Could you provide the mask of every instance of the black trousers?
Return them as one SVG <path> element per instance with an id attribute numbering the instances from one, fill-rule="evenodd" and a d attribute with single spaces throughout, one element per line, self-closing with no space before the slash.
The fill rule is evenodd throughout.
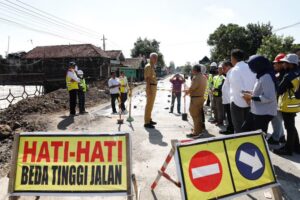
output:
<path id="1" fill-rule="evenodd" d="M 300 151 L 299 137 L 298 134 L 297 130 L 295 126 L 295 121 L 296 113 L 290 113 L 282 112 L 282 115 L 284 123 L 285 128 L 287 132 L 287 142 L 285 146 L 286 148 L 290 153 L 295 152 L 299 153 Z"/>
<path id="2" fill-rule="evenodd" d="M 239 133 L 243 131 L 242 130 L 241 128 L 247 117 L 250 110 L 250 108 L 249 107 L 243 108 L 238 106 L 232 102 L 230 106 L 232 120 L 235 132 L 235 133 Z"/>
<path id="3" fill-rule="evenodd" d="M 205 122 L 205 117 L 204 108 L 202 108 L 201 113 L 202 117 L 202 121 L 201 124 L 202 122 L 202 126 L 205 130 L 206 129 Z"/>
<path id="4" fill-rule="evenodd" d="M 172 92 L 172 98 L 170 111 L 173 112 L 175 101 L 176 98 L 177 100 L 177 112 L 180 113 L 181 103 L 181 92 L 175 93 L 176 92 Z"/>
<path id="5" fill-rule="evenodd" d="M 85 112 L 85 92 L 81 91 L 83 90 L 78 90 L 78 94 L 79 106 L 79 112 L 81 113 Z"/>
<path id="6" fill-rule="evenodd" d="M 113 112 L 117 112 L 115 104 L 115 101 L 118 100 L 119 96 L 119 94 L 111 94 L 111 102 L 112 110 Z"/>
<path id="7" fill-rule="evenodd" d="M 69 104 L 70 114 L 75 115 L 76 113 L 77 96 L 78 91 L 79 90 L 73 89 L 75 90 L 70 90 L 69 93 Z"/>
<path id="8" fill-rule="evenodd" d="M 230 104 L 223 104 L 224 108 L 224 112 L 226 116 L 228 124 L 227 128 L 225 129 L 228 131 L 234 131 L 234 127 L 232 121 L 230 106 Z"/>
<path id="9" fill-rule="evenodd" d="M 268 125 L 270 121 L 271 121 L 274 116 L 268 115 L 257 115 L 250 112 L 249 113 L 245 121 L 242 126 L 242 130 L 243 132 L 259 130 L 260 129 L 266 133 L 267 133 Z"/>
<path id="10" fill-rule="evenodd" d="M 208 97 L 206 101 L 206 106 L 210 106 L 210 96 L 208 94 Z"/>
<path id="11" fill-rule="evenodd" d="M 125 103 L 127 100 L 127 93 L 121 93 L 121 98 L 120 96 L 121 100 L 121 110 L 124 111 L 126 110 Z"/>

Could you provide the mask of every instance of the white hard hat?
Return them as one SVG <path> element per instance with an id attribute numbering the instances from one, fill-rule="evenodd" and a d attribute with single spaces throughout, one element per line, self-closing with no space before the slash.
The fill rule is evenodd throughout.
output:
<path id="1" fill-rule="evenodd" d="M 215 62 L 213 62 L 209 65 L 212 67 L 217 67 L 217 63 Z"/>
<path id="2" fill-rule="evenodd" d="M 77 73 L 79 75 L 83 75 L 84 74 L 82 70 L 78 70 Z"/>

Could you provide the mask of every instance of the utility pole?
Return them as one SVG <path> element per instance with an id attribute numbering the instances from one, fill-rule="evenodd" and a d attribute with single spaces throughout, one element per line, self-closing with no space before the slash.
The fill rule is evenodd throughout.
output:
<path id="1" fill-rule="evenodd" d="M 103 50 L 105 51 L 106 50 L 105 45 L 105 40 L 107 40 L 107 37 L 106 39 L 103 33 L 103 38 L 101 39 L 103 42 Z"/>
<path id="2" fill-rule="evenodd" d="M 8 36 L 8 44 L 6 53 L 6 57 L 7 57 L 9 53 L 10 41 L 10 36 Z"/>

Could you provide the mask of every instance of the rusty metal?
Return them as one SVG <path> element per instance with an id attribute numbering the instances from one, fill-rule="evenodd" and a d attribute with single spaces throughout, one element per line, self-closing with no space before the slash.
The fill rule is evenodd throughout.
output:
<path id="1" fill-rule="evenodd" d="M 26 86 L 21 86 L 19 87 L 23 87 L 23 92 L 20 94 L 15 94 L 9 89 L 8 93 L 5 98 L 0 98 L 0 104 L 2 104 L 2 102 L 8 102 L 8 106 L 4 108 L 1 108 L 0 106 L 0 110 L 2 110 L 17 102 L 13 102 L 17 99 L 22 99 L 20 100 L 26 99 L 30 97 L 34 97 L 43 95 L 44 93 L 44 88 L 41 84 L 41 86 L 35 86 L 35 89 L 33 93 L 28 93 L 30 92 L 26 91 Z"/>

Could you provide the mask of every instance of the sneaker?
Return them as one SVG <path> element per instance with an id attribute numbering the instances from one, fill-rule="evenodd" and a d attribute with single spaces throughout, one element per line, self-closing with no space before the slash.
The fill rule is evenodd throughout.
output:
<path id="1" fill-rule="evenodd" d="M 151 120 L 150 123 L 152 125 L 156 125 L 158 123 Z"/>
<path id="2" fill-rule="evenodd" d="M 113 112 L 110 114 L 114 115 L 119 114 L 117 112 Z"/>
<path id="3" fill-rule="evenodd" d="M 181 114 L 181 112 L 178 112 L 178 114 Z"/>
<path id="4" fill-rule="evenodd" d="M 271 137 L 267 140 L 268 144 L 273 145 L 279 145 L 279 141 L 276 141 L 272 138 L 274 137 Z"/>
<path id="5" fill-rule="evenodd" d="M 122 111 L 122 114 L 126 114 L 125 115 L 129 113 L 127 112 L 129 111 L 126 110 Z"/>
<path id="6" fill-rule="evenodd" d="M 83 112 L 78 113 L 81 115 L 83 115 L 89 113 L 87 111 L 83 111 Z"/>
<path id="7" fill-rule="evenodd" d="M 144 124 L 144 127 L 147 128 L 154 129 L 156 127 L 154 126 L 153 125 L 149 123 L 150 124 Z"/>
<path id="8" fill-rule="evenodd" d="M 287 150 L 285 146 L 279 149 L 274 149 L 273 152 L 274 153 L 278 155 L 285 155 L 292 156 L 293 153 Z"/>

